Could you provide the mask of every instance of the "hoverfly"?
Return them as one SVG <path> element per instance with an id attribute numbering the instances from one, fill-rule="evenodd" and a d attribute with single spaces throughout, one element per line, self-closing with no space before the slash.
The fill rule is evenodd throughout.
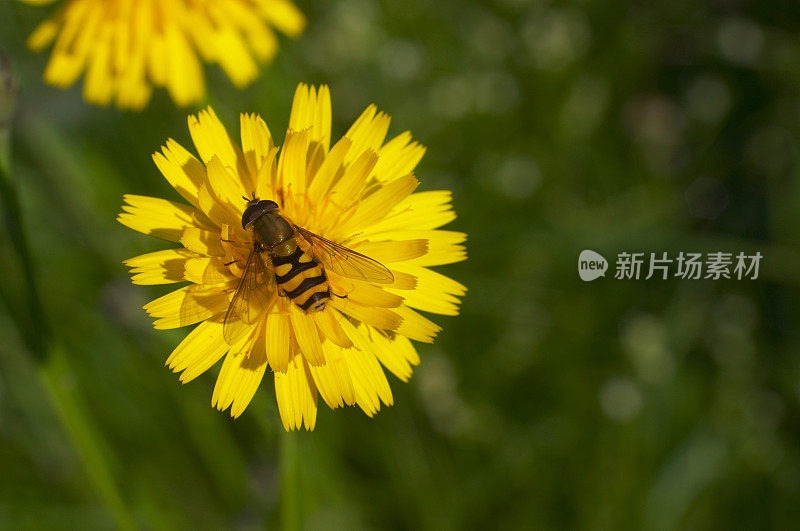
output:
<path id="1" fill-rule="evenodd" d="M 224 319 L 223 336 L 230 345 L 258 318 L 260 310 L 266 307 L 269 299 L 277 294 L 285 296 L 305 312 L 322 311 L 331 297 L 326 268 L 342 276 L 377 283 L 394 283 L 394 277 L 388 269 L 377 261 L 322 237 L 294 224 L 281 215 L 278 204 L 271 200 L 260 200 L 253 194 L 252 199 L 242 198 L 248 201 L 242 217 L 242 225 L 244 229 L 253 233 L 253 243 L 241 277 Z M 298 243 L 300 237 L 307 245 L 307 252 Z M 270 259 L 268 264 L 265 255 Z"/>

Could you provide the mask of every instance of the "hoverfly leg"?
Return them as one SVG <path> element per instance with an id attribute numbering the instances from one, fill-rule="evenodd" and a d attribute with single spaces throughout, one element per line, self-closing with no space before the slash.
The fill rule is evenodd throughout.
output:
<path id="1" fill-rule="evenodd" d="M 230 245 L 237 248 L 252 248 L 252 242 L 244 242 L 232 239 L 220 238 L 220 239 L 221 243 L 222 242 Z"/>

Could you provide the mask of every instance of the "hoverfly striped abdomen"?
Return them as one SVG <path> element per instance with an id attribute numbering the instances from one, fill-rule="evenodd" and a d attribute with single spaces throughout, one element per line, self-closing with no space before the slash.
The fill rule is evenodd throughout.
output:
<path id="1" fill-rule="evenodd" d="M 324 309 L 326 302 L 331 297 L 327 276 L 322 266 L 297 245 L 293 253 L 287 256 L 270 255 L 273 265 L 277 283 L 280 288 L 290 300 L 305 311 L 316 311 Z"/>

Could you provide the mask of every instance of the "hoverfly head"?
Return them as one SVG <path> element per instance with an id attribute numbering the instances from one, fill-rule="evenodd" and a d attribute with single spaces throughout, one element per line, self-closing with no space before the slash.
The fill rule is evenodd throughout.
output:
<path id="1" fill-rule="evenodd" d="M 248 199 L 244 197 L 248 202 L 247 206 L 242 216 L 242 225 L 244 229 L 249 230 L 257 219 L 268 212 L 278 209 L 278 205 L 274 201 L 268 200 L 259 200 L 253 192 L 252 199 Z"/>

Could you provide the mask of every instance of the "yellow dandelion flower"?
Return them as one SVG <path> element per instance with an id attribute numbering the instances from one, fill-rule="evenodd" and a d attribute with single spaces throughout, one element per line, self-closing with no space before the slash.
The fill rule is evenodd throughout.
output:
<path id="1" fill-rule="evenodd" d="M 153 87 L 165 87 L 177 105 L 184 106 L 201 101 L 206 93 L 202 61 L 218 64 L 239 88 L 253 81 L 258 73 L 258 62 L 265 63 L 271 60 L 277 51 L 277 40 L 273 27 L 293 37 L 304 30 L 305 20 L 301 12 L 288 0 L 63 0 L 52 17 L 40 24 L 29 37 L 28 46 L 37 52 L 54 43 L 52 52 L 44 74 L 46 83 L 62 88 L 70 86 L 85 72 L 84 99 L 95 104 L 107 105 L 113 101 L 119 108 L 140 109 L 148 103 Z M 56 0 L 20 0 L 30 4 L 49 4 Z"/>
<path id="2" fill-rule="evenodd" d="M 280 154 L 266 123 L 257 115 L 243 114 L 240 118 L 241 146 L 237 145 L 210 107 L 187 120 L 199 160 L 171 138 L 153 158 L 161 173 L 189 204 L 127 194 L 119 221 L 132 229 L 181 244 L 181 248 L 159 251 L 127 260 L 135 284 L 162 284 L 189 281 L 187 285 L 147 304 L 144 309 L 155 319 L 156 330 L 198 324 L 168 357 L 167 364 L 185 384 L 224 358 L 212 396 L 212 406 L 238 417 L 248 405 L 269 365 L 274 377 L 277 402 L 285 430 L 315 427 L 318 395 L 331 408 L 357 404 L 369 417 L 394 400 L 383 367 L 405 382 L 420 361 L 411 340 L 431 343 L 441 328 L 417 311 L 456 316 L 465 286 L 429 268 L 466 259 L 463 233 L 438 229 L 455 218 L 449 191 L 418 192 L 414 169 L 426 150 L 405 132 L 384 143 L 391 118 L 371 104 L 332 148 L 330 90 L 299 85 L 295 94 L 287 134 Z"/>

